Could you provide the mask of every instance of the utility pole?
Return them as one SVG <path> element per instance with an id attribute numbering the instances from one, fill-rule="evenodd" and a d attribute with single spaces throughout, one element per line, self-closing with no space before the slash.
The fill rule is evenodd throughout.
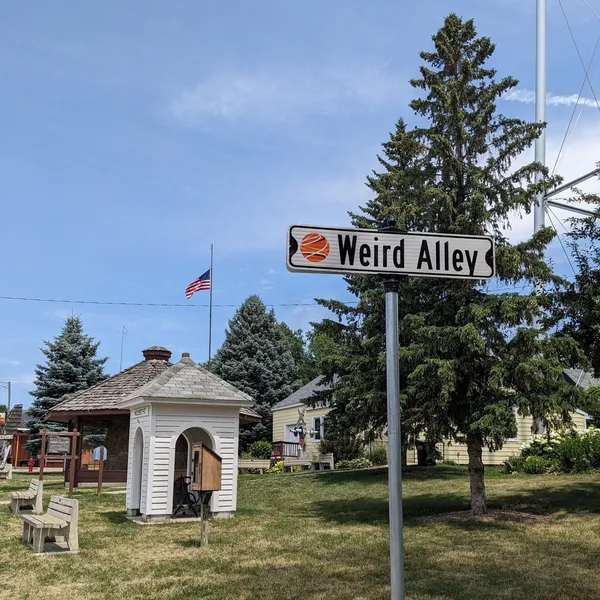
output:
<path id="1" fill-rule="evenodd" d="M 123 370 L 122 369 L 123 358 L 124 342 L 125 337 L 128 333 L 128 331 L 126 325 L 123 325 L 122 332 L 121 348 L 120 353 L 120 360 L 119 371 Z"/>
<path id="2" fill-rule="evenodd" d="M 544 123 L 546 119 L 546 59 L 547 51 L 546 36 L 547 20 L 546 16 L 547 0 L 537 0 L 536 53 L 536 90 L 535 119 L 536 123 Z M 543 193 L 539 193 L 536 197 L 533 209 L 534 215 L 534 234 L 545 225 L 545 199 Z M 535 142 L 535 161 L 541 163 L 544 167 L 546 164 L 546 129 L 544 128 Z M 538 184 L 542 179 L 542 174 L 537 172 L 535 180 Z"/>

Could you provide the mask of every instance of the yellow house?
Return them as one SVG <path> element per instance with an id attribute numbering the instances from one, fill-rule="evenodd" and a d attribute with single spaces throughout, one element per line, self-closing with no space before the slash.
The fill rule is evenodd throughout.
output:
<path id="1" fill-rule="evenodd" d="M 300 439 L 294 433 L 299 417 L 299 410 L 304 411 L 307 433 L 305 437 L 305 452 L 310 456 L 318 453 L 318 445 L 323 436 L 323 423 L 331 409 L 328 405 L 315 408 L 303 404 L 317 392 L 330 389 L 321 383 L 322 377 L 318 377 L 285 399 L 273 406 L 273 437 L 274 449 L 281 448 L 282 455 L 295 456 Z M 524 417 L 516 414 L 517 428 L 517 437 L 506 440 L 502 449 L 494 452 L 484 449 L 483 460 L 485 465 L 501 465 L 509 458 L 519 454 L 521 445 L 531 440 L 535 434 L 544 433 L 543 426 L 540 422 L 534 429 L 532 417 Z M 445 440 L 436 445 L 443 461 L 452 461 L 463 466 L 469 462 L 466 445 Z M 568 368 L 564 373 L 567 380 L 574 385 L 586 388 L 591 385 L 600 385 L 600 379 L 595 379 L 587 372 Z M 576 410 L 571 416 L 573 426 L 578 430 L 586 430 L 592 419 L 590 415 L 581 410 Z M 407 464 L 412 465 L 419 464 L 419 448 L 413 447 L 407 449 Z M 382 441 L 387 441 L 384 434 Z"/>
<path id="2" fill-rule="evenodd" d="M 313 408 L 304 403 L 316 393 L 330 388 L 321 383 L 323 377 L 319 376 L 289 396 L 272 407 L 273 423 L 273 452 L 281 456 L 297 456 L 300 451 L 310 457 L 319 454 L 319 445 L 324 433 L 324 420 L 332 408 L 326 405 Z M 300 417 L 304 419 L 306 434 L 304 438 L 304 450 L 300 446 L 300 438 L 296 429 Z"/>

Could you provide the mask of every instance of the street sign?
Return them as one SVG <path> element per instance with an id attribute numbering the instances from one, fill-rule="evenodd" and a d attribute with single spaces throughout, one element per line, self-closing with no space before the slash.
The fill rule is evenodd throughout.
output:
<path id="1" fill-rule="evenodd" d="M 352 274 L 356 273 L 371 274 L 403 275 L 468 279 L 489 279 L 495 276 L 494 245 L 492 237 L 412 232 L 401 232 L 365 229 L 341 228 L 301 225 L 292 225 L 288 231 L 287 269 L 294 272 Z"/>

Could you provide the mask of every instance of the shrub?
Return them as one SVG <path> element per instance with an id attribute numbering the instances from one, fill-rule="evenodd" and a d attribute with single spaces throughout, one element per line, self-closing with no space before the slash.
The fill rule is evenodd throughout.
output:
<path id="1" fill-rule="evenodd" d="M 544 474 L 548 470 L 549 466 L 549 462 L 544 458 L 540 456 L 535 456 L 531 455 L 524 459 L 522 467 L 522 471 L 527 474 Z"/>
<path id="2" fill-rule="evenodd" d="M 504 464 L 505 472 L 510 474 L 511 473 L 515 473 L 523 471 L 523 465 L 526 459 L 521 456 L 515 456 L 508 459 Z"/>
<path id="3" fill-rule="evenodd" d="M 335 460 L 352 460 L 361 457 L 363 454 L 363 441 L 358 437 L 350 435 L 348 436 L 342 436 L 331 439 L 324 440 L 320 443 L 319 450 L 320 454 L 333 453 Z"/>
<path id="4" fill-rule="evenodd" d="M 374 465 L 386 465 L 388 460 L 386 447 L 383 445 L 378 445 L 372 449 L 370 453 L 369 458 Z"/>
<path id="5" fill-rule="evenodd" d="M 338 461 L 335 465 L 337 469 L 356 469 L 365 468 L 373 466 L 373 464 L 367 457 L 362 457 L 351 460 L 344 460 Z"/>
<path id="6" fill-rule="evenodd" d="M 281 473 L 283 470 L 284 462 L 285 461 L 282 460 L 278 461 L 270 467 L 267 471 L 267 473 Z"/>
<path id="7" fill-rule="evenodd" d="M 263 441 L 257 441 L 252 444 L 250 453 L 253 458 L 262 459 L 270 459 L 272 452 L 272 446 L 269 442 Z"/>

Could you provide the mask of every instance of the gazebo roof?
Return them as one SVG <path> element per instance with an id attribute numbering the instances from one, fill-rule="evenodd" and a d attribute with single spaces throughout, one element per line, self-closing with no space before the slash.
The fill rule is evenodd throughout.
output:
<path id="1" fill-rule="evenodd" d="M 139 396 L 139 390 L 150 384 L 158 382 L 160 376 L 175 366 L 169 360 L 171 354 L 167 349 L 157 346 L 153 346 L 143 351 L 146 359 L 118 373 L 91 387 L 74 394 L 66 400 L 54 406 L 47 415 L 47 420 L 66 422 L 78 415 L 96 415 L 101 416 L 120 415 L 129 415 L 129 410 L 118 405 L 130 395 Z M 240 411 L 240 415 L 245 422 L 257 422 L 261 420 L 260 415 L 251 409 L 244 406 Z M 239 404 L 252 404 L 252 399 L 247 403 L 248 396 L 213 375 L 209 374 L 213 381 L 217 379 L 225 386 L 244 396 L 244 401 Z M 209 372 L 197 367 L 206 373 Z"/>
<path id="2" fill-rule="evenodd" d="M 236 404 L 247 407 L 253 404 L 253 399 L 247 394 L 195 363 L 188 355 L 184 354 L 179 362 L 166 370 L 159 376 L 133 392 L 122 400 L 122 405 L 138 398 L 185 399 L 213 401 Z M 246 412 L 245 407 L 241 410 Z"/>

